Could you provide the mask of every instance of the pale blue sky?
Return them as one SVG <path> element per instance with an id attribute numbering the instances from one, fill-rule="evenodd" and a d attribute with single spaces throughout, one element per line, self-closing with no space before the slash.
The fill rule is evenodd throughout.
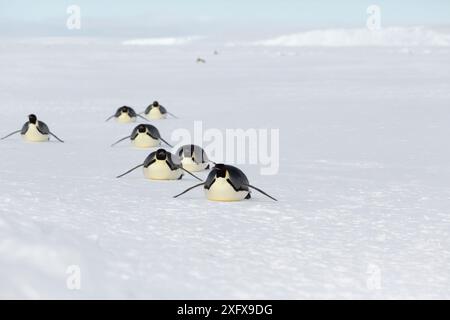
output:
<path id="1" fill-rule="evenodd" d="M 97 36 L 158 36 L 200 34 L 220 34 L 235 33 L 246 34 L 291 31 L 302 29 L 344 27 L 365 27 L 366 9 L 370 4 L 378 4 L 382 10 L 382 25 L 431 25 L 435 26 L 450 25 L 450 0 L 381 0 L 377 1 L 367 0 L 247 0 L 120 0 L 71 0 L 0 0 L 0 35 L 23 35 L 28 36 L 65 35 L 70 33 L 65 26 L 67 6 L 73 4 L 80 5 L 82 12 L 82 29 L 78 34 Z"/>

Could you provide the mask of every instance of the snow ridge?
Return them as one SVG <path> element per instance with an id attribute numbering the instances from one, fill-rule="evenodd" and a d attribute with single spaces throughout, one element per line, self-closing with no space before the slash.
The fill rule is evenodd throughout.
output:
<path id="1" fill-rule="evenodd" d="M 418 26 L 416 27 L 390 27 L 372 31 L 368 29 L 338 29 L 314 30 L 280 36 L 275 38 L 253 42 L 252 45 L 265 46 L 274 46 L 297 47 L 311 46 L 326 47 L 353 47 L 376 46 L 386 47 L 393 46 L 420 46 L 443 47 L 450 46 L 450 34 L 439 32 L 429 28 Z"/>

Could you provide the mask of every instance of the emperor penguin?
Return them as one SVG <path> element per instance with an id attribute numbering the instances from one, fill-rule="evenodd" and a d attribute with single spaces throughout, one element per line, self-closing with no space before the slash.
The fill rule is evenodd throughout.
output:
<path id="1" fill-rule="evenodd" d="M 158 101 L 154 101 L 153 103 L 148 106 L 144 112 L 147 118 L 151 120 L 166 119 L 168 114 L 176 118 L 176 116 L 169 112 L 168 112 L 166 108 L 161 105 Z"/>
<path id="2" fill-rule="evenodd" d="M 181 163 L 183 167 L 191 172 L 197 172 L 207 170 L 210 168 L 210 161 L 207 156 L 204 150 L 199 146 L 193 144 L 189 144 L 180 147 L 175 154 L 181 159 Z"/>
<path id="3" fill-rule="evenodd" d="M 130 136 L 125 137 L 119 140 L 110 146 L 114 146 L 119 143 L 125 140 L 130 139 L 133 145 L 137 148 L 150 148 L 159 146 L 161 144 L 160 140 L 172 148 L 172 146 L 165 140 L 161 136 L 158 129 L 154 126 L 149 124 L 141 124 L 134 128 Z"/>
<path id="4" fill-rule="evenodd" d="M 238 201 L 251 198 L 251 193 L 250 188 L 256 190 L 275 201 L 277 200 L 260 189 L 250 185 L 249 181 L 245 174 L 239 169 L 230 165 L 220 164 L 216 164 L 212 169 L 205 182 L 194 186 L 175 196 L 174 199 L 197 187 L 203 186 L 206 196 L 208 200 L 225 202 Z"/>
<path id="5" fill-rule="evenodd" d="M 115 114 L 106 119 L 106 122 L 112 119 L 113 118 L 115 118 L 117 122 L 122 123 L 129 123 L 136 122 L 136 118 L 139 117 L 147 121 L 147 119 L 137 114 L 133 108 L 127 106 L 123 106 L 119 108 L 118 108 Z"/>
<path id="6" fill-rule="evenodd" d="M 0 139 L 2 140 L 7 138 L 15 134 L 20 133 L 24 139 L 24 140 L 32 142 L 46 142 L 50 140 L 50 136 L 54 137 L 58 141 L 63 143 L 64 141 L 59 138 L 54 134 L 50 130 L 48 126 L 43 122 L 38 120 L 35 114 L 30 114 L 28 117 L 29 121 L 24 124 L 21 130 L 15 131 Z"/>
<path id="7" fill-rule="evenodd" d="M 120 178 L 143 166 L 144 175 L 147 179 L 156 180 L 178 180 L 182 179 L 183 175 L 183 171 L 189 174 L 198 180 L 202 181 L 201 179 L 193 174 L 182 167 L 180 160 L 177 156 L 172 154 L 164 149 L 160 149 L 154 152 L 153 152 L 145 159 L 144 163 L 137 166 L 129 170 L 123 174 L 118 176 L 117 178 Z"/>

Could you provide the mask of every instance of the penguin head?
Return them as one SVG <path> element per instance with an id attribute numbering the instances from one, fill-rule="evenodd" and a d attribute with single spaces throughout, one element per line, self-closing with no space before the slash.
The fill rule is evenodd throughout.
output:
<path id="1" fill-rule="evenodd" d="M 152 105 L 154 107 L 159 107 L 160 106 L 158 101 L 154 101 Z"/>
<path id="2" fill-rule="evenodd" d="M 160 149 L 156 151 L 156 159 L 159 160 L 166 160 L 167 156 L 167 151 L 163 149 Z"/>
<path id="3" fill-rule="evenodd" d="M 216 164 L 214 168 L 215 169 L 215 173 L 217 178 L 225 178 L 227 173 L 226 166 L 223 164 Z"/>
<path id="4" fill-rule="evenodd" d="M 36 124 L 37 123 L 37 119 L 36 115 L 32 114 L 31 114 L 27 117 L 29 118 L 29 122 L 32 124 Z"/>
<path id="5" fill-rule="evenodd" d="M 194 158 L 194 153 L 192 151 L 192 146 L 194 145 L 186 145 L 181 148 L 180 147 L 179 155 L 178 153 L 179 157 L 180 157 L 184 159 L 187 158 Z"/>
<path id="6" fill-rule="evenodd" d="M 141 133 L 145 133 L 147 130 L 145 126 L 145 125 L 142 124 L 138 126 L 138 132 Z"/>
<path id="7" fill-rule="evenodd" d="M 183 159 L 188 159 L 189 157 L 193 161 L 197 163 L 205 163 L 209 161 L 204 151 L 200 146 L 192 144 L 188 145 L 185 145 L 179 149 L 178 154 L 179 157 Z"/>
<path id="8" fill-rule="evenodd" d="M 128 107 L 127 106 L 123 106 L 122 108 L 121 106 L 121 112 L 124 113 L 128 113 Z"/>

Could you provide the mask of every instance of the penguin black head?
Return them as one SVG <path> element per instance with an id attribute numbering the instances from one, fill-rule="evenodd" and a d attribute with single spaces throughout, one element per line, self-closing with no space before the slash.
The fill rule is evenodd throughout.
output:
<path id="1" fill-rule="evenodd" d="M 217 178 L 225 178 L 226 176 L 226 171 L 227 173 L 226 166 L 223 164 L 216 164 L 214 168 L 216 173 L 215 173 Z"/>
<path id="2" fill-rule="evenodd" d="M 156 151 L 156 159 L 159 160 L 166 160 L 167 156 L 167 151 L 163 149 L 160 149 Z"/>
<path id="3" fill-rule="evenodd" d="M 36 124 L 37 120 L 37 119 L 36 115 L 32 114 L 31 114 L 27 117 L 29 118 L 29 122 L 32 124 Z"/>
<path id="4" fill-rule="evenodd" d="M 179 149 L 178 156 L 184 159 L 185 158 L 194 158 L 193 145 L 186 145 Z"/>
<path id="5" fill-rule="evenodd" d="M 124 113 L 128 113 L 128 107 L 124 106 L 121 108 L 121 112 Z"/>
<path id="6" fill-rule="evenodd" d="M 145 125 L 139 125 L 138 128 L 138 132 L 140 133 L 144 133 L 146 132 L 146 128 Z"/>
<path id="7" fill-rule="evenodd" d="M 152 105 L 154 106 L 152 107 L 159 107 L 159 102 L 158 101 L 154 101 Z"/>

